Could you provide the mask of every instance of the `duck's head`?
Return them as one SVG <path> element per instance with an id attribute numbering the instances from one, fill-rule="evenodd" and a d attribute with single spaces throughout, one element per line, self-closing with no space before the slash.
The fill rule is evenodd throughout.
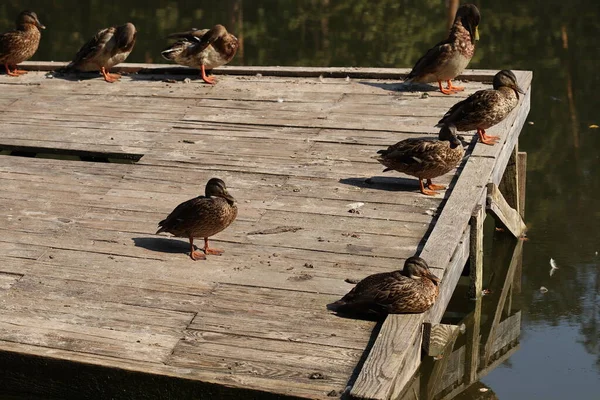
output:
<path id="1" fill-rule="evenodd" d="M 17 26 L 21 26 L 28 25 L 28 24 L 33 25 L 40 29 L 45 29 L 46 27 L 40 23 L 40 22 L 35 12 L 29 11 L 23 11 L 18 15 L 16 23 Z"/>
<path id="2" fill-rule="evenodd" d="M 471 4 L 466 4 L 458 8 L 456 15 L 455 21 L 459 20 L 465 29 L 469 31 L 472 43 L 479 40 L 478 26 L 480 22 L 481 17 L 480 13 L 478 9 L 475 5 Z"/>
<path id="3" fill-rule="evenodd" d="M 514 90 L 518 99 L 519 97 L 519 93 L 524 94 L 524 92 L 518 85 L 516 77 L 512 71 L 508 70 L 502 70 L 494 76 L 493 82 L 493 86 L 497 91 L 501 87 L 506 87 L 510 88 Z"/>
<path id="4" fill-rule="evenodd" d="M 432 274 L 425 260 L 417 256 L 413 256 L 408 258 L 405 262 L 403 271 L 404 275 L 416 280 L 424 278 L 430 279 L 435 285 L 439 285 L 440 279 Z"/>
<path id="5" fill-rule="evenodd" d="M 130 46 L 132 47 L 135 42 L 137 32 L 135 26 L 129 22 L 125 24 L 118 27 L 117 28 L 115 35 L 117 39 L 117 48 L 126 48 Z"/>
<path id="6" fill-rule="evenodd" d="M 458 146 L 462 146 L 463 144 L 457 134 L 457 129 L 454 124 L 450 123 L 451 124 L 444 124 L 441 128 L 439 134 L 439 140 L 446 141 L 450 141 L 450 147 L 454 149 Z"/>
<path id="7" fill-rule="evenodd" d="M 227 200 L 231 204 L 235 203 L 235 199 L 228 192 L 224 181 L 218 178 L 212 178 L 207 182 L 205 190 L 205 195 L 208 197 L 221 197 Z"/>

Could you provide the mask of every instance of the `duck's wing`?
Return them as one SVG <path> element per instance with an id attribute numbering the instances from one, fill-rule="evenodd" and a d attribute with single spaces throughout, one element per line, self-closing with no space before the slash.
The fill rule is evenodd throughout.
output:
<path id="1" fill-rule="evenodd" d="M 450 108 L 439 121 L 436 127 L 442 127 L 443 124 L 476 119 L 481 113 L 485 113 L 489 108 L 489 105 L 497 101 L 500 95 L 497 90 L 487 89 L 478 91 L 469 96 L 468 98 L 457 103 Z"/>
<path id="2" fill-rule="evenodd" d="M 406 81 L 411 81 L 414 79 L 434 73 L 450 55 L 452 51 L 452 47 L 448 39 L 440 42 L 430 49 L 418 60 L 413 68 L 406 78 Z"/>
<path id="3" fill-rule="evenodd" d="M 213 208 L 215 199 L 211 197 L 201 196 L 197 197 L 186 201 L 180 204 L 163 220 L 158 223 L 159 228 L 156 233 L 165 232 L 170 232 L 175 234 L 186 231 L 190 227 L 195 225 L 207 215 Z"/>
<path id="4" fill-rule="evenodd" d="M 98 31 L 93 38 L 83 45 L 77 53 L 72 61 L 67 68 L 79 65 L 98 56 L 101 52 L 111 50 L 107 49 L 107 45 L 114 35 L 116 31 L 116 27 L 109 27 Z"/>
<path id="5" fill-rule="evenodd" d="M 409 165 L 416 164 L 420 164 L 427 160 L 441 148 L 447 147 L 447 142 L 429 139 L 418 139 L 414 138 L 401 141 L 389 147 L 385 150 L 381 150 L 377 153 L 381 154 L 377 160 L 382 161 Z"/>

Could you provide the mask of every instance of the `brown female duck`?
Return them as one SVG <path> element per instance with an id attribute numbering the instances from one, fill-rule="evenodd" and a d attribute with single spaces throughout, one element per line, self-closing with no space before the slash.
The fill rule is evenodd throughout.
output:
<path id="1" fill-rule="evenodd" d="M 180 39 L 172 45 L 161 52 L 163 58 L 174 61 L 178 64 L 195 68 L 200 67 L 202 79 L 207 83 L 212 84 L 216 83 L 215 78 L 206 76 L 206 71 L 229 63 L 235 55 L 239 46 L 238 39 L 233 35 L 227 31 L 223 25 L 215 25 L 212 29 L 194 30 L 169 35 L 170 38 Z"/>
<path id="2" fill-rule="evenodd" d="M 17 69 L 17 64 L 27 60 L 33 56 L 38 48 L 41 36 L 40 30 L 46 28 L 40 22 L 35 12 L 27 11 L 22 11 L 17 18 L 15 30 L 0 34 L 0 63 L 3 64 L 8 75 L 13 76 L 18 76 L 26 73 L 26 71 Z M 14 69 L 10 70 L 11 65 Z"/>
<path id="3" fill-rule="evenodd" d="M 223 254 L 222 250 L 209 248 L 208 238 L 224 230 L 234 221 L 237 215 L 237 207 L 235 199 L 228 193 L 224 182 L 217 178 L 212 178 L 206 183 L 205 196 L 199 196 L 179 204 L 166 218 L 158 223 L 159 228 L 156 234 L 163 232 L 168 232 L 178 237 L 185 237 L 189 239 L 191 248 L 190 256 L 193 260 L 206 259 L 205 254 L 218 255 Z M 193 243 L 194 236 L 204 238 L 204 253 L 195 250 Z"/>
<path id="4" fill-rule="evenodd" d="M 441 185 L 434 185 L 431 180 L 447 173 L 456 167 L 462 161 L 464 150 L 461 140 L 456 136 L 456 126 L 449 124 L 442 127 L 439 133 L 439 140 L 432 139 L 412 138 L 403 140 L 383 150 L 377 151 L 380 155 L 376 159 L 387 168 L 383 172 L 394 170 L 419 178 L 420 192 L 426 195 L 435 195 L 437 190 L 446 189 Z M 424 178 L 427 182 L 424 186 L 423 182 Z"/>
<path id="5" fill-rule="evenodd" d="M 345 314 L 373 314 L 380 315 L 400 313 L 420 313 L 429 309 L 438 297 L 440 280 L 431 273 L 426 262 L 422 258 L 414 256 L 406 259 L 403 270 L 371 275 L 362 280 L 348 293 L 341 299 L 326 306 L 329 310 Z"/>
<path id="6" fill-rule="evenodd" d="M 443 117 L 436 126 L 439 127 L 445 124 L 455 124 L 458 131 L 465 131 L 476 130 L 482 143 L 493 145 L 498 140 L 498 136 L 494 136 L 486 135 L 485 130 L 497 124 L 506 118 L 511 111 L 517 106 L 519 99 L 519 93 L 524 94 L 523 90 L 518 86 L 516 77 L 512 71 L 508 70 L 502 70 L 495 75 L 493 81 L 493 89 L 481 90 L 474 93 L 466 99 L 455 104 L 449 110 Z"/>
<path id="7" fill-rule="evenodd" d="M 467 4 L 458 8 L 454 22 L 447 39 L 437 44 L 426 53 L 423 57 L 419 59 L 405 80 L 409 83 L 428 83 L 437 81 L 441 92 L 445 94 L 451 94 L 465 89 L 461 87 L 453 86 L 451 81 L 463 72 L 474 55 L 475 47 L 475 41 L 479 40 L 478 27 L 480 20 L 480 12 L 474 4 Z M 447 89 L 442 88 L 443 81 L 447 82 Z"/>
<path id="8" fill-rule="evenodd" d="M 92 39 L 82 46 L 71 63 L 66 67 L 66 71 L 73 70 L 86 72 L 89 71 L 100 71 L 106 82 L 114 82 L 121 78 L 119 74 L 111 74 L 107 71 L 114 66 L 124 61 L 132 51 L 136 41 L 136 31 L 135 26 L 131 23 L 127 23 L 121 26 L 115 26 L 99 30 Z"/>

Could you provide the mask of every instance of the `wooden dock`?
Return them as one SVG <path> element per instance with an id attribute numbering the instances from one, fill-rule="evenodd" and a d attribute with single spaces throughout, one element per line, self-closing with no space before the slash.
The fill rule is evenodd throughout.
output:
<path id="1" fill-rule="evenodd" d="M 474 293 L 481 293 L 481 229 L 486 208 L 517 236 L 522 230 L 524 154 L 518 152 L 517 140 L 529 109 L 531 72 L 514 71 L 525 93 L 518 107 L 505 121 L 487 132 L 502 136 L 497 146 L 473 144 L 459 170 L 436 181 L 451 187 L 436 198 L 419 194 L 417 180 L 394 172 L 383 174 L 381 165 L 372 158 L 378 150 L 407 137 L 438 136 L 434 125 L 449 107 L 467 95 L 488 86 L 495 71 L 472 71 L 465 75 L 465 94 L 446 96 L 435 90 L 406 91 L 398 81 L 407 69 L 232 67 L 217 70 L 218 85 L 208 86 L 191 70 L 155 65 L 124 64 L 120 70 L 133 72 L 114 85 L 97 78 L 53 77 L 46 72 L 62 63 L 25 63 L 26 68 L 39 70 L 16 79 L 0 74 L 0 205 L 3 210 L 0 229 L 0 392 L 71 398 L 175 399 L 252 398 L 337 398 L 348 395 L 369 399 L 398 398 L 420 364 L 423 324 L 439 324 L 466 262 L 470 259 Z M 442 281 L 440 298 L 426 314 L 390 316 L 382 323 L 337 317 L 324 307 L 352 289 L 345 279 L 401 268 L 404 259 L 420 252 Z M 157 223 L 182 201 L 203 193 L 205 182 L 213 176 L 222 178 L 239 204 L 239 218 L 213 242 L 226 253 L 196 262 L 189 260 L 187 240 L 154 235 Z"/>

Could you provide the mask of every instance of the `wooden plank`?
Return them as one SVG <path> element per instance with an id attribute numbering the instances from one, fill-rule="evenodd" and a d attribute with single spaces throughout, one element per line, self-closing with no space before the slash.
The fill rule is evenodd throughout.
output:
<path id="1" fill-rule="evenodd" d="M 519 210 L 521 218 L 525 218 L 526 190 L 526 181 L 527 159 L 527 152 L 518 152 L 517 159 L 517 173 L 519 177 L 519 191 Z"/>
<path id="2" fill-rule="evenodd" d="M 519 191 L 520 187 L 518 169 L 518 142 L 514 148 L 511 154 L 503 176 L 498 186 L 498 188 L 509 206 L 521 213 L 519 201 L 520 195 Z"/>
<path id="3" fill-rule="evenodd" d="M 489 183 L 487 187 L 488 191 L 486 199 L 486 207 L 498 221 L 510 231 L 517 238 L 521 237 L 527 228 L 516 209 L 511 208 L 496 185 L 493 183 Z"/>
<path id="4" fill-rule="evenodd" d="M 447 351 L 447 347 L 451 349 L 460 331 L 459 326 L 447 324 L 435 324 L 425 323 L 423 331 L 423 351 L 429 356 L 437 357 L 442 355 Z"/>
<path id="5" fill-rule="evenodd" d="M 470 299 L 476 299 L 481 297 L 482 290 L 483 268 L 483 226 L 486 214 L 483 205 L 477 205 L 470 221 L 470 238 L 469 273 L 470 281 L 468 295 Z"/>

